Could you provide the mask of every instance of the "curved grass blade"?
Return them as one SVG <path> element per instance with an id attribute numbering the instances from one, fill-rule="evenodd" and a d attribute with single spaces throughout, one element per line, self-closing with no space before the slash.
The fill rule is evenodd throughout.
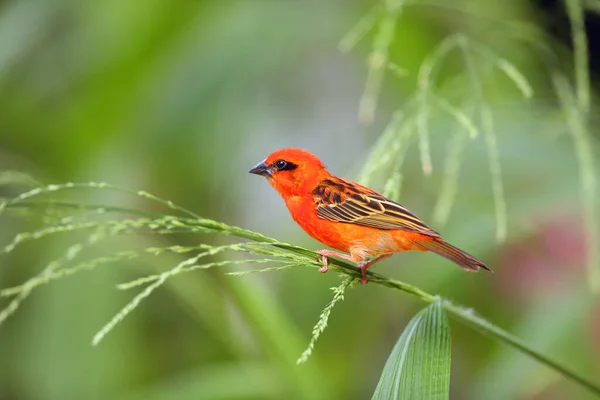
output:
<path id="1" fill-rule="evenodd" d="M 360 102 L 359 111 L 359 121 L 365 125 L 369 125 L 374 121 L 378 100 L 382 85 L 386 68 L 389 60 L 389 48 L 394 38 L 394 32 L 401 8 L 401 1 L 394 13 L 389 12 L 379 23 L 377 33 L 374 38 L 373 49 L 368 59 L 369 70 L 363 95 Z"/>
<path id="2" fill-rule="evenodd" d="M 452 35 L 442 41 L 426 58 L 419 69 L 417 79 L 417 96 L 419 100 L 419 110 L 417 116 L 417 130 L 419 137 L 419 145 L 422 168 L 425 175 L 431 175 L 432 171 L 432 166 L 428 130 L 428 125 L 429 111 L 428 98 L 431 88 L 435 81 L 435 66 L 452 50 L 458 46 L 461 36 L 459 35 Z"/>
<path id="3" fill-rule="evenodd" d="M 396 344 L 385 366 L 372 399 L 377 400 L 399 399 L 440 400 L 449 398 L 451 355 L 451 346 L 450 327 L 441 300 L 437 299 L 434 303 L 419 312 L 410 322 Z"/>
<path id="4" fill-rule="evenodd" d="M 367 12 L 345 36 L 341 39 L 339 46 L 340 51 L 347 53 L 353 49 L 359 41 L 363 39 L 376 24 L 378 19 L 383 15 L 383 8 L 380 4 L 376 4 L 372 9 Z"/>
<path id="5" fill-rule="evenodd" d="M 41 186 L 39 185 L 41 184 L 30 175 L 19 171 L 7 170 L 9 171 L 0 171 L 0 186 L 17 185 L 21 185 L 29 187 Z"/>
<path id="6" fill-rule="evenodd" d="M 397 133 L 405 122 L 405 114 L 403 110 L 397 110 L 394 114 L 382 133 L 377 140 L 376 144 L 372 148 L 371 153 L 359 176 L 358 181 L 364 185 L 369 185 L 371 178 L 376 171 L 389 163 L 392 153 L 387 151 L 392 144 L 397 135 Z"/>

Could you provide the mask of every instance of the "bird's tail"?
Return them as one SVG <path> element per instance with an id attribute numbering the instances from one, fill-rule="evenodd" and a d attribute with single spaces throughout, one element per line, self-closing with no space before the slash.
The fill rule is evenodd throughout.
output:
<path id="1" fill-rule="evenodd" d="M 440 238 L 434 238 L 436 239 L 416 242 L 426 249 L 435 253 L 453 262 L 462 268 L 469 271 L 477 271 L 481 268 L 491 272 L 494 272 L 474 257 L 460 249 L 444 241 Z"/>

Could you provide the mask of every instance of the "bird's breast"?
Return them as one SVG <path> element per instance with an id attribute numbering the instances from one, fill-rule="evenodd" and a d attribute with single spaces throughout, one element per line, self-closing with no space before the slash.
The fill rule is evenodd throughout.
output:
<path id="1" fill-rule="evenodd" d="M 337 223 L 320 218 L 317 214 L 317 210 L 312 199 L 298 198 L 292 197 L 287 200 L 286 204 L 295 222 L 307 233 L 315 239 L 328 246 L 344 251 L 348 251 L 347 241 L 340 230 Z"/>

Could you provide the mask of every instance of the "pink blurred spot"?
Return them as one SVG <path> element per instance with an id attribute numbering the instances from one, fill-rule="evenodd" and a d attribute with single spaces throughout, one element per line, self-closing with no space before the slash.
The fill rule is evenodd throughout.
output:
<path id="1" fill-rule="evenodd" d="M 507 244 L 500 258 L 500 267 L 502 271 L 501 290 L 506 294 L 508 298 L 517 300 L 532 297 L 544 292 L 559 290 L 575 281 L 583 279 L 586 255 L 585 246 L 585 238 L 583 230 L 581 217 L 577 215 L 561 215 L 551 214 L 541 218 L 536 228 L 528 237 L 520 238 L 518 242 Z"/>

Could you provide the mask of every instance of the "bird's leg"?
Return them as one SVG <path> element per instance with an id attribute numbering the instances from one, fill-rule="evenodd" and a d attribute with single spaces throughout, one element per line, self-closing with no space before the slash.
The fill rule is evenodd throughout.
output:
<path id="1" fill-rule="evenodd" d="M 378 262 L 391 256 L 393 254 L 391 253 L 387 254 L 384 254 L 372 259 L 368 261 L 364 261 L 358 264 L 358 266 L 361 270 L 362 279 L 361 280 L 361 284 L 366 284 L 368 281 L 366 274 L 369 267 Z"/>
<path id="2" fill-rule="evenodd" d="M 328 272 L 328 257 L 332 256 L 335 257 L 341 258 L 347 260 L 352 261 L 351 256 L 346 254 L 341 253 L 326 249 L 322 250 L 315 251 L 322 256 L 322 259 L 323 265 L 319 268 L 319 272 L 324 273 Z"/>

